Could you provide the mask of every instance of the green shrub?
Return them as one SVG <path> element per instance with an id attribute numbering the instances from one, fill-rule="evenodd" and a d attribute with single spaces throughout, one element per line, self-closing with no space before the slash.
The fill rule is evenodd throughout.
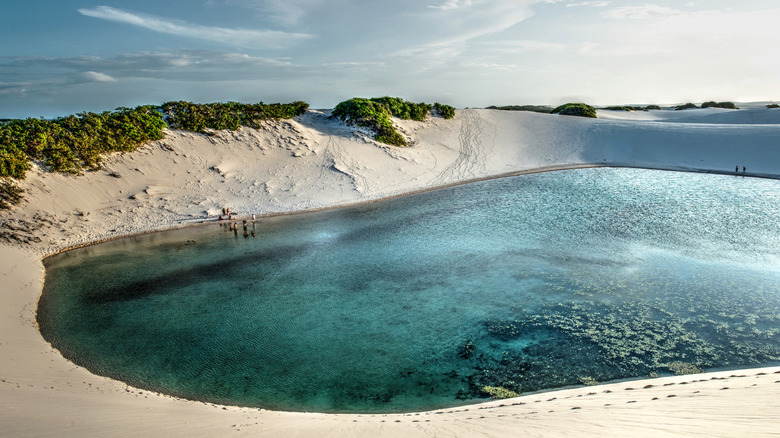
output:
<path id="1" fill-rule="evenodd" d="M 412 103 L 399 98 L 386 96 L 378 98 L 355 98 L 339 103 L 332 112 L 332 117 L 336 117 L 347 123 L 370 128 L 375 134 L 374 139 L 380 142 L 397 146 L 406 146 L 407 142 L 396 130 L 391 121 L 391 116 L 410 120 L 423 121 L 432 110 L 446 119 L 452 119 L 455 115 L 455 109 L 451 106 L 438 103 L 432 105 L 425 103 Z"/>
<path id="2" fill-rule="evenodd" d="M 548 114 L 553 112 L 553 108 L 549 106 L 539 105 L 511 105 L 507 106 L 490 106 L 485 109 L 492 109 L 510 111 L 528 111 L 533 112 L 544 113 Z"/>
<path id="3" fill-rule="evenodd" d="M 676 375 L 680 375 L 695 374 L 701 373 L 703 370 L 696 366 L 692 364 L 678 361 L 667 364 L 667 368 L 671 371 Z"/>
<path id="4" fill-rule="evenodd" d="M 410 120 L 423 121 L 431 110 L 432 106 L 425 103 L 412 103 L 399 98 L 386 96 L 384 97 L 368 99 L 371 101 L 382 104 L 389 110 L 392 115 L 401 119 Z"/>
<path id="5" fill-rule="evenodd" d="M 433 107 L 435 112 L 439 115 L 445 119 L 451 119 L 455 117 L 455 108 L 451 106 L 442 104 L 436 102 Z"/>
<path id="6" fill-rule="evenodd" d="M 42 160 L 53 171 L 77 173 L 84 168 L 95 168 L 99 166 L 102 154 L 118 151 L 132 151 L 144 142 L 163 138 L 162 130 L 166 126 L 161 113 L 151 106 L 140 106 L 134 109 L 123 108 L 98 114 L 94 113 L 82 113 L 53 120 L 33 119 L 13 120 L 0 126 L 0 177 L 24 178 L 25 172 L 30 169 L 30 160 Z"/>
<path id="7" fill-rule="evenodd" d="M 552 112 L 553 114 L 557 114 L 582 117 L 597 118 L 597 116 L 595 108 L 589 105 L 582 103 L 568 103 L 555 108 Z"/>
<path id="8" fill-rule="evenodd" d="M 661 107 L 657 105 L 649 105 L 645 107 L 645 110 L 661 110 Z"/>
<path id="9" fill-rule="evenodd" d="M 391 121 L 391 111 L 387 104 L 383 102 L 371 99 L 359 98 L 354 98 L 340 103 L 333 109 L 332 117 L 337 117 L 349 124 L 354 124 L 371 129 L 375 134 L 374 139 L 380 142 L 397 146 L 406 146 L 406 141 L 395 129 Z"/>
<path id="10" fill-rule="evenodd" d="M 613 111 L 633 111 L 634 109 L 633 107 L 625 106 L 609 106 L 602 109 Z"/>
<path id="11" fill-rule="evenodd" d="M 769 109 L 780 108 L 780 105 L 776 104 L 770 104 L 765 107 Z"/>
<path id="12" fill-rule="evenodd" d="M 243 104 L 235 102 L 199 104 L 183 101 L 163 103 L 162 109 L 166 116 L 171 127 L 202 133 L 208 129 L 221 130 L 237 130 L 242 126 L 258 128 L 261 121 L 269 119 L 289 119 L 303 114 L 308 108 L 308 104 L 301 101 L 285 104 L 278 103 L 270 104 Z"/>
<path id="13" fill-rule="evenodd" d="M 687 103 L 683 105 L 681 105 L 676 107 L 675 110 L 682 110 L 698 108 L 695 104 L 691 103 Z"/>

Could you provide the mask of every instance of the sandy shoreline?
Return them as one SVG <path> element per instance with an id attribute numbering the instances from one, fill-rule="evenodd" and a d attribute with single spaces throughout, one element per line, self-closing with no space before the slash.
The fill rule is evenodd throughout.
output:
<path id="1" fill-rule="evenodd" d="M 2 296 L 0 323 L 0 436 L 134 436 L 143 433 L 158 436 L 208 436 L 221 435 L 284 436 L 346 435 L 351 436 L 511 436 L 620 435 L 655 436 L 700 435 L 715 436 L 768 436 L 780 429 L 780 367 L 633 381 L 529 395 L 515 399 L 416 414 L 302 414 L 219 406 L 177 399 L 131 388 L 120 382 L 96 376 L 65 360 L 42 339 L 35 325 L 35 311 L 43 280 L 42 257 L 62 250 L 114 238 L 191 225 L 213 219 L 223 205 L 244 216 L 289 214 L 358 204 L 475 181 L 541 171 L 603 166 L 658 168 L 734 175 L 734 165 L 747 165 L 749 176 L 780 177 L 780 124 L 747 125 L 743 119 L 764 112 L 736 112 L 711 112 L 720 123 L 706 124 L 706 114 L 697 114 L 696 123 L 673 120 L 589 120 L 534 114 L 479 110 L 460 111 L 453 121 L 400 122 L 402 133 L 412 140 L 413 147 L 401 150 L 379 146 L 360 133 L 326 118 L 325 113 L 313 111 L 295 121 L 271 123 L 263 130 L 245 130 L 208 137 L 178 131 L 134 154 L 118 155 L 105 160 L 106 170 L 75 177 L 34 172 L 24 183 L 28 199 L 20 210 L 2 216 L 17 242 L 0 245 Z M 722 123 L 725 116 L 734 117 L 734 124 Z M 122 177 L 109 176 L 109 169 Z"/>

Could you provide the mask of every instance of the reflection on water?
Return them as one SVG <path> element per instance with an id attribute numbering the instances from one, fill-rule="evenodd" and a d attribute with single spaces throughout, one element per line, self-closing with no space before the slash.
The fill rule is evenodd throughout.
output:
<path id="1" fill-rule="evenodd" d="M 765 365 L 780 360 L 780 186 L 779 182 L 732 177 L 619 169 L 590 169 L 523 176 L 484 182 L 347 209 L 259 220 L 247 225 L 255 238 L 216 225 L 162 233 L 84 248 L 46 259 L 47 275 L 38 315 L 42 335 L 67 357 L 94 372 L 152 390 L 198 400 L 277 409 L 319 411 L 411 411 L 475 402 L 497 388 L 517 393 L 599 381 L 714 368 Z"/>

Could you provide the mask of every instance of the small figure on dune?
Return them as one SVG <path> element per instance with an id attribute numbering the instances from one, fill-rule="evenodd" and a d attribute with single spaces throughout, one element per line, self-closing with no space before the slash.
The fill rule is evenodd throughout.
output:
<path id="1" fill-rule="evenodd" d="M 739 166 L 737 165 L 735 169 L 735 173 L 738 173 L 739 171 Z"/>
<path id="2" fill-rule="evenodd" d="M 747 172 L 746 171 L 746 167 L 744 165 L 743 167 L 743 173 Z"/>

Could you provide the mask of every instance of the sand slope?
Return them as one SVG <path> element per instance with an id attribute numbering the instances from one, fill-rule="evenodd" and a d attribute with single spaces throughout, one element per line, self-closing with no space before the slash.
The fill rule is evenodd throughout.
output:
<path id="1" fill-rule="evenodd" d="M 71 246 L 123 235 L 214 220 L 223 206 L 244 215 L 277 213 L 335 206 L 367 201 L 470 180 L 535 170 L 597 165 L 617 165 L 733 173 L 735 165 L 746 166 L 749 174 L 776 177 L 780 174 L 780 112 L 757 107 L 736 111 L 711 109 L 680 112 L 619 113 L 602 111 L 598 120 L 520 112 L 489 110 L 460 110 L 452 121 L 434 117 L 425 122 L 395 121 L 412 146 L 403 149 L 377 144 L 368 134 L 328 118 L 329 111 L 312 110 L 292 121 L 269 122 L 262 128 L 202 135 L 166 130 L 166 138 L 131 154 L 119 154 L 105 159 L 104 169 L 75 177 L 33 170 L 23 184 L 27 194 L 22 208 L 0 214 L 0 415 L 0 436 L 221 436 L 229 434 L 259 436 L 565 436 L 626 435 L 649 436 L 769 436 L 780 428 L 780 368 L 659 379 L 561 391 L 458 409 L 407 415 L 335 415 L 284 413 L 214 406 L 147 393 L 92 374 L 66 361 L 43 340 L 35 327 L 34 313 L 43 278 L 41 256 Z"/>

